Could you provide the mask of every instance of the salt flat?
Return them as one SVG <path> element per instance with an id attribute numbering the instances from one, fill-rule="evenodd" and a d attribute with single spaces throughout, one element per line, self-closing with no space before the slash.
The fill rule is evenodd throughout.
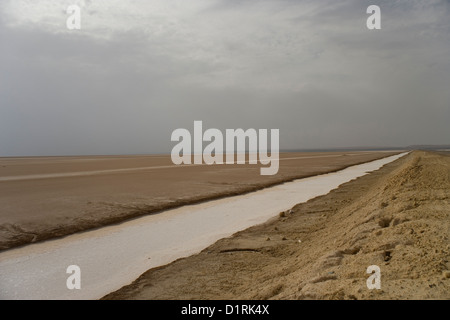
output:
<path id="1" fill-rule="evenodd" d="M 34 244 L 0 253 L 0 298 L 7 299 L 95 299 L 117 289 L 133 280 L 148 269 L 168 263 L 178 258 L 195 253 L 217 240 L 250 226 L 263 222 L 298 203 L 328 192 L 341 184 L 378 168 L 404 155 L 400 154 L 345 169 L 338 172 L 298 180 L 247 194 L 183 207 L 144 217 L 124 223 L 66 237 L 61 239 Z M 67 275 L 65 271 L 68 266 L 75 264 L 81 268 L 82 290 L 68 290 L 66 286 Z"/>
<path id="2" fill-rule="evenodd" d="M 347 166 L 372 160 L 392 154 L 394 152 L 325 152 L 307 153 L 280 153 L 280 168 L 278 174 L 273 176 L 260 176 L 260 165 L 200 165 L 178 166 L 173 165 L 169 155 L 56 157 L 0 158 L 0 250 L 103 226 L 167 209 L 201 201 L 250 191 L 289 180 L 337 170 Z"/>

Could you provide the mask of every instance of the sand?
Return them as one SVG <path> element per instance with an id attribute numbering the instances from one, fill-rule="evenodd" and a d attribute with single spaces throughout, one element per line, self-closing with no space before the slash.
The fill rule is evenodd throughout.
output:
<path id="1" fill-rule="evenodd" d="M 273 176 L 260 176 L 260 165 L 174 166 L 169 156 L 119 156 L 0 158 L 0 251 L 22 245 L 63 236 L 120 222 L 137 217 L 184 205 L 248 192 L 295 179 L 339 170 L 348 166 L 381 158 L 398 152 L 326 152 L 322 153 L 288 153 L 280 154 L 280 169 L 278 174 Z"/>
<path id="2" fill-rule="evenodd" d="M 297 204 L 327 193 L 341 184 L 378 169 L 383 165 L 401 157 L 407 153 L 392 156 L 350 167 L 340 171 L 301 179 L 237 196 L 229 197 L 181 207 L 164 211 L 159 214 L 143 216 L 129 221 L 48 241 L 32 244 L 18 248 L 0 252 L 0 299 L 97 299 L 133 281 L 148 269 L 164 265 L 180 258 L 195 254 L 220 239 L 257 224 L 262 223 Z M 69 290 L 65 286 L 67 275 L 64 271 L 71 264 L 77 265 L 82 271 L 81 290 Z"/>
<path id="3" fill-rule="evenodd" d="M 390 164 L 375 172 L 344 184 L 328 194 L 298 205 L 265 223 L 250 228 L 218 241 L 200 253 L 148 271 L 129 285 L 104 297 L 104 299 L 450 299 L 450 154 L 417 151 Z M 366 282 L 369 276 L 366 271 L 370 265 L 378 265 L 381 272 L 381 289 L 368 289 Z"/>

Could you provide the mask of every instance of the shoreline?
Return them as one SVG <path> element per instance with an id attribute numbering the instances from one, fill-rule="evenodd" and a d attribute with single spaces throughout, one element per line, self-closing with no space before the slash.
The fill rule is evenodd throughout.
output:
<path id="1" fill-rule="evenodd" d="M 287 213 L 218 241 L 199 253 L 147 271 L 129 285 L 107 295 L 101 299 L 187 299 L 249 299 L 449 299 L 450 252 L 449 230 L 449 180 L 450 156 L 431 152 L 416 151 L 406 156 L 386 165 L 379 170 L 346 183 L 324 195 L 295 206 Z M 382 290 L 367 290 L 366 285 L 366 268 L 371 265 L 379 265 L 382 273 Z"/>
<path id="2" fill-rule="evenodd" d="M 329 163 L 327 168 L 314 169 L 312 172 L 296 174 L 288 173 L 287 174 L 273 177 L 269 176 L 263 181 L 255 182 L 250 180 L 242 185 L 235 186 L 233 185 L 215 192 L 206 191 L 199 195 L 192 195 L 187 198 L 179 198 L 168 201 L 164 201 L 160 204 L 148 205 L 142 209 L 119 209 L 120 212 L 104 216 L 82 216 L 54 225 L 45 225 L 40 228 L 30 227 L 30 223 L 4 223 L 0 225 L 0 252 L 10 249 L 22 247 L 32 243 L 36 243 L 48 240 L 58 239 L 69 235 L 98 229 L 107 226 L 119 224 L 128 221 L 144 216 L 158 214 L 164 211 L 181 207 L 187 205 L 197 204 L 201 203 L 249 193 L 271 187 L 294 180 L 316 176 L 322 174 L 335 172 L 356 165 L 387 157 L 393 155 L 401 153 L 400 151 L 369 152 L 363 152 L 354 156 L 364 158 L 357 161 L 355 158 L 347 156 L 346 163 L 341 165 Z M 336 154 L 337 158 L 341 157 L 347 153 Z M 181 168 L 176 168 L 176 170 L 184 170 Z M 122 206 L 126 207 L 126 203 Z M 306 159 L 309 157 L 302 157 Z"/>

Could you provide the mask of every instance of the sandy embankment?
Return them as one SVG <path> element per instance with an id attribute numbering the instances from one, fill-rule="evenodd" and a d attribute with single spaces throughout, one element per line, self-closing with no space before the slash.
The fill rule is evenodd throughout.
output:
<path id="1" fill-rule="evenodd" d="M 189 204 L 257 190 L 269 186 L 296 179 L 339 170 L 349 166 L 370 161 L 398 153 L 394 152 L 312 152 L 308 153 L 280 153 L 280 168 L 278 174 L 273 176 L 260 176 L 260 165 L 238 165 L 186 166 L 182 167 L 173 165 L 169 156 L 115 156 L 0 158 L 0 250 L 66 235 L 124 221 L 133 218 Z"/>
<path id="2" fill-rule="evenodd" d="M 384 167 L 380 170 L 347 183 L 330 193 L 294 207 L 291 213 L 284 213 L 268 222 L 237 233 L 231 237 L 220 240 L 200 253 L 148 271 L 130 285 L 108 295 L 104 299 L 377 299 L 450 299 L 450 240 L 450 155 L 417 151 Z M 378 265 L 381 270 L 381 290 L 369 290 L 366 285 L 367 277 L 366 270 L 369 265 Z"/>

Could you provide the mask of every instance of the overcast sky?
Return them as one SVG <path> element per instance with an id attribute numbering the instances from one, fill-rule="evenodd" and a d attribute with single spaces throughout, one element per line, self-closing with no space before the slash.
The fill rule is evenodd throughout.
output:
<path id="1" fill-rule="evenodd" d="M 141 0 L 85 0 L 1 0 L 0 8 L 0 156 L 31 155 L 121 154 L 170 152 L 175 143 L 170 141 L 171 132 L 179 127 L 193 131 L 193 120 L 203 120 L 204 128 L 280 129 L 280 145 L 281 149 L 365 146 L 399 146 L 413 144 L 448 144 L 450 135 L 450 2 L 433 0 L 370 1 L 350 0 Z M 81 30 L 66 29 L 67 7 L 77 3 L 81 8 Z M 368 30 L 366 9 L 371 3 L 381 7 L 381 30 Z"/>

